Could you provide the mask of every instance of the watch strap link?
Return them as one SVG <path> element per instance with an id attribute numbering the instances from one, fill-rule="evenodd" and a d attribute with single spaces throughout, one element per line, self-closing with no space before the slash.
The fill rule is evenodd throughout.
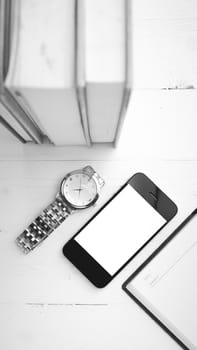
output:
<path id="1" fill-rule="evenodd" d="M 45 209 L 42 212 L 28 227 L 28 228 L 23 231 L 16 239 L 17 245 L 21 248 L 24 253 L 27 253 L 31 251 L 36 247 L 52 233 L 72 212 L 72 209 L 68 207 L 62 199 L 60 195 L 58 194 L 53 202 Z"/>
<path id="2" fill-rule="evenodd" d="M 101 188 L 104 186 L 105 182 L 101 177 L 92 167 L 88 165 L 89 166 L 87 166 L 84 168 L 83 169 L 89 176 L 93 176 L 97 179 L 98 183 Z"/>

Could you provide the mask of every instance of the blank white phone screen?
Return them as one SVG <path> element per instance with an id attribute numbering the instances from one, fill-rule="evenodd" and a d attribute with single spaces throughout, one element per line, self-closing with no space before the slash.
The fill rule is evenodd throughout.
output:
<path id="1" fill-rule="evenodd" d="M 111 276 L 117 272 L 134 254 L 151 236 L 163 226 L 166 221 L 151 205 L 128 184 L 90 223 L 75 237 L 76 242 L 93 257 Z"/>

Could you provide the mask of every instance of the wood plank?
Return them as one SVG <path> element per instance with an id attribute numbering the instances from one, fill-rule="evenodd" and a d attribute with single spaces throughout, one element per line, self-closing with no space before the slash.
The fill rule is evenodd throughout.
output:
<path id="1" fill-rule="evenodd" d="M 25 304 L 11 305 L 0 304 L 0 325 L 3 330 L 0 342 L 3 350 L 9 350 L 14 349 L 27 350 L 43 349 L 52 350 L 60 350 L 64 348 L 71 350 L 85 349 L 106 350 L 112 349 L 117 350 L 123 349 L 130 350 L 131 348 L 143 350 L 152 349 L 158 349 L 178 350 L 179 348 L 170 337 L 168 337 L 153 321 L 149 322 L 149 317 L 125 296 L 128 304 L 124 306 L 120 305 L 103 305 L 99 306 L 79 305 L 33 305 Z M 136 322 L 131 322 L 133 318 Z M 155 334 L 151 338 L 150 334 Z M 124 327 L 120 326 L 124 324 Z"/>
<path id="2" fill-rule="evenodd" d="M 16 237 L 53 199 L 64 174 L 73 169 L 85 165 L 83 161 L 73 162 L 42 162 L 38 161 L 20 162 L 0 161 L 0 184 L 0 227 L 1 231 L 0 240 L 0 272 L 2 285 L 0 293 L 0 302 L 59 303 L 109 303 L 117 299 L 116 291 L 132 269 L 136 268 L 144 260 L 196 206 L 197 190 L 196 180 L 197 176 L 197 162 L 191 161 L 180 162 L 174 161 L 139 161 L 132 160 L 104 162 L 96 161 L 90 163 L 104 178 L 106 182 L 101 199 L 96 207 L 76 213 L 58 228 L 37 250 L 26 256 L 20 253 L 14 242 Z M 134 261 L 128 267 L 109 287 L 101 293 L 96 293 L 95 289 L 86 280 L 62 255 L 61 251 L 64 244 L 109 198 L 131 175 L 139 170 L 145 173 L 165 191 L 178 204 L 179 212 L 173 221 Z"/>

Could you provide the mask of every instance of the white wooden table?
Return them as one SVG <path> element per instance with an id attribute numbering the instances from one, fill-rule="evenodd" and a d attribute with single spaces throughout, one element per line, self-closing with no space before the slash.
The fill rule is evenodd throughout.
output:
<path id="1" fill-rule="evenodd" d="M 121 289 L 122 283 L 134 270 L 172 231 L 197 205 L 197 73 L 197 2 L 184 0 L 134 0 L 133 5 L 133 93 L 120 142 L 117 150 L 102 145 L 91 149 L 74 147 L 66 148 L 56 148 L 48 146 L 21 145 L 4 130 L 0 128 L 0 319 L 0 349 L 5 350 L 83 350 L 88 349 L 101 350 L 176 350 L 180 347 L 132 301 Z M 178 205 L 178 214 L 172 221 L 106 288 L 99 290 L 92 286 L 63 256 L 61 251 L 64 244 L 124 182 L 128 178 L 137 171 L 142 171 L 161 187 Z M 76 214 L 64 223 L 36 250 L 27 256 L 23 256 L 14 244 L 14 239 L 54 197 L 64 174 L 87 164 L 92 165 L 107 181 L 100 201 L 96 207 Z"/>

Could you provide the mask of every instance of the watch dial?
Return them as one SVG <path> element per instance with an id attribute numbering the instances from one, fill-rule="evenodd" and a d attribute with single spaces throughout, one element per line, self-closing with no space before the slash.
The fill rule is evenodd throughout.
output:
<path id="1" fill-rule="evenodd" d="M 90 205 L 93 200 L 94 200 L 97 193 L 97 187 L 95 182 L 93 178 L 83 173 L 74 173 L 69 176 L 66 180 L 64 184 L 63 193 L 67 201 L 72 205 L 77 207 L 81 207 Z"/>

